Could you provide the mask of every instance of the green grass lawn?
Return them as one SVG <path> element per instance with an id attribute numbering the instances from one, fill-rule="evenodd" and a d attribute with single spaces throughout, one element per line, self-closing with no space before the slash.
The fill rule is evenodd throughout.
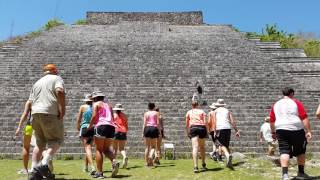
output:
<path id="1" fill-rule="evenodd" d="M 251 180 L 255 179 L 265 179 L 267 180 L 280 179 L 280 168 L 273 165 L 273 163 L 266 160 L 249 158 L 241 161 L 234 161 L 235 170 L 230 170 L 225 168 L 224 164 L 215 162 L 210 159 L 207 159 L 207 166 L 209 170 L 198 174 L 193 174 L 192 160 L 188 159 L 174 160 L 162 160 L 160 166 L 156 168 L 148 168 L 144 166 L 143 160 L 133 159 L 129 159 L 129 164 L 128 169 L 120 169 L 116 179 L 131 179 L 144 180 L 157 179 L 161 180 L 172 179 L 181 180 L 190 179 L 197 179 L 201 180 L 210 179 L 222 179 L 226 180 L 235 179 Z M 65 180 L 76 179 L 87 180 L 94 179 L 82 171 L 83 165 L 83 160 L 54 160 L 54 171 L 57 180 Z M 20 160 L 0 160 L 0 179 L 22 180 L 26 180 L 27 175 L 19 175 L 15 172 L 23 166 Z M 306 172 L 313 176 L 320 177 L 320 166 L 315 167 L 307 167 Z M 111 171 L 111 166 L 109 161 L 104 163 L 105 176 L 110 179 Z M 290 175 L 296 175 L 296 167 L 294 167 L 289 170 Z"/>

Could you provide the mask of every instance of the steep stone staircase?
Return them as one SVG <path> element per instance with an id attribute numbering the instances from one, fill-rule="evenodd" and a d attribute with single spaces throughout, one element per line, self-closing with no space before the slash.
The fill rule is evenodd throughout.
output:
<path id="1" fill-rule="evenodd" d="M 103 91 L 112 104 L 122 103 L 129 120 L 128 146 L 130 156 L 141 156 L 144 148 L 142 136 L 142 130 L 143 114 L 146 110 L 148 101 L 154 102 L 159 106 L 164 118 L 165 134 L 169 140 L 176 144 L 178 155 L 190 155 L 191 149 L 191 144 L 185 133 L 185 114 L 191 107 L 191 97 L 195 90 L 195 82 L 200 81 L 204 88 L 204 97 L 210 104 L 218 98 L 224 98 L 237 120 L 243 137 L 235 139 L 233 135 L 231 145 L 233 150 L 248 153 L 264 153 L 265 149 L 258 141 L 259 128 L 273 103 L 281 96 L 281 88 L 289 85 L 297 90 L 296 97 L 306 105 L 313 124 L 314 134 L 314 141 L 308 149 L 313 152 L 319 152 L 320 125 L 313 115 L 318 104 L 319 95 L 310 83 L 310 88 L 305 88 L 305 83 L 294 74 L 291 69 L 283 65 L 282 61 L 290 60 L 287 55 L 292 52 L 302 57 L 299 50 L 282 50 L 276 43 L 267 45 L 246 39 L 242 34 L 235 31 L 231 26 L 223 25 L 174 25 L 164 22 L 122 21 L 116 24 L 106 25 L 82 25 L 60 26 L 49 31 L 43 32 L 40 36 L 25 42 L 0 58 L 0 82 L 1 86 L 0 95 L 0 108 L 3 112 L 0 118 L 0 153 L 13 155 L 21 152 L 21 139 L 13 140 L 14 132 L 33 83 L 42 76 L 41 66 L 46 63 L 56 63 L 60 74 L 65 81 L 67 94 L 67 113 L 65 118 L 66 140 L 59 153 L 76 155 L 83 152 L 75 127 L 76 116 L 84 94 L 97 90 Z M 211 151 L 211 140 L 207 139 L 207 151 Z M 209 107 L 203 107 L 208 113 Z"/>

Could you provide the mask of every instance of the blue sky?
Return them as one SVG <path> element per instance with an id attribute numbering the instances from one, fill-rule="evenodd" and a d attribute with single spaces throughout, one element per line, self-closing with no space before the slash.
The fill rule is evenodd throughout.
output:
<path id="1" fill-rule="evenodd" d="M 50 19 L 58 18 L 69 25 L 79 19 L 85 19 L 86 11 L 141 11 L 145 12 L 156 11 L 188 11 L 199 10 L 203 12 L 205 22 L 209 24 L 231 24 L 242 31 L 250 31 L 261 32 L 261 29 L 267 24 L 272 24 L 276 23 L 280 28 L 290 33 L 305 32 L 313 32 L 320 36 L 320 15 L 319 11 L 320 5 L 320 0 L 308 0 L 306 1 L 298 0 L 219 0 L 221 1 L 214 0 L 0 0 L 0 40 L 4 40 L 11 35 L 18 35 L 39 29 Z"/>

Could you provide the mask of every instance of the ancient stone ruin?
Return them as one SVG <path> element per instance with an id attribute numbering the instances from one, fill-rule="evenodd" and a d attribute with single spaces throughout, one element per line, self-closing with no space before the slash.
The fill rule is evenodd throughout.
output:
<path id="1" fill-rule="evenodd" d="M 0 154 L 14 156 L 21 152 L 21 139 L 13 140 L 14 132 L 33 83 L 42 76 L 42 64 L 53 63 L 57 64 L 60 74 L 65 80 L 67 96 L 67 113 L 65 119 L 66 138 L 64 146 L 60 149 L 60 154 L 78 155 L 83 152 L 76 129 L 76 116 L 84 94 L 97 90 L 104 92 L 111 104 L 122 103 L 129 118 L 128 151 L 131 156 L 141 156 L 144 150 L 142 135 L 143 114 L 146 110 L 148 102 L 153 101 L 159 106 L 164 118 L 165 134 L 168 141 L 172 141 L 176 146 L 178 156 L 191 156 L 191 143 L 185 132 L 185 114 L 191 107 L 191 99 L 195 90 L 195 82 L 200 81 L 203 86 L 202 96 L 210 104 L 220 98 L 224 99 L 238 121 L 238 125 L 243 137 L 239 140 L 232 137 L 231 146 L 233 150 L 245 153 L 264 153 L 266 147 L 262 146 L 258 140 L 259 128 L 273 103 L 281 96 L 281 88 L 288 85 L 296 89 L 296 97 L 305 104 L 311 121 L 314 137 L 308 148 L 308 152 L 320 152 L 320 121 L 315 119 L 315 112 L 320 94 L 320 84 L 318 80 L 320 68 L 320 58 L 307 58 L 302 49 L 281 49 L 279 42 L 261 42 L 256 39 L 248 39 L 243 33 L 235 31 L 231 25 L 210 25 L 203 23 L 202 12 L 160 13 L 129 13 L 87 12 L 87 25 L 70 25 L 60 26 L 48 31 L 43 32 L 37 37 L 24 41 L 20 44 L 12 44 L 8 43 L 0 49 L 0 107 L 1 111 L 0 124 Z M 208 139 L 207 151 L 211 151 L 212 142 Z M 209 107 L 204 106 L 207 112 Z"/>

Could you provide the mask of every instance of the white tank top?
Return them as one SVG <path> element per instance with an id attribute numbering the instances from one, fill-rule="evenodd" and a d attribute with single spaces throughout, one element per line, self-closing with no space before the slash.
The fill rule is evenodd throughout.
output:
<path id="1" fill-rule="evenodd" d="M 229 110 L 223 107 L 220 107 L 215 110 L 216 114 L 216 129 L 218 130 L 227 129 L 231 129 L 231 126 L 229 116 Z"/>

